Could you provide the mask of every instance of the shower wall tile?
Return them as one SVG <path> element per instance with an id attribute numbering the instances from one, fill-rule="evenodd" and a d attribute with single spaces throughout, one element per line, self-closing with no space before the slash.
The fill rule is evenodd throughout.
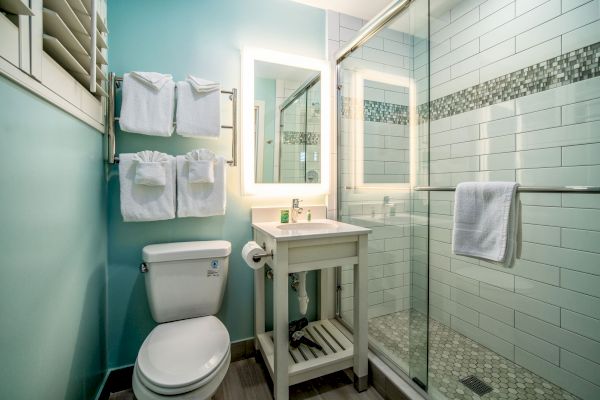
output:
<path id="1" fill-rule="evenodd" d="M 563 309 L 561 311 L 561 327 L 568 330 L 591 339 L 596 341 L 600 341 L 600 320 L 585 316 L 585 315 L 573 312 L 569 310 Z"/>

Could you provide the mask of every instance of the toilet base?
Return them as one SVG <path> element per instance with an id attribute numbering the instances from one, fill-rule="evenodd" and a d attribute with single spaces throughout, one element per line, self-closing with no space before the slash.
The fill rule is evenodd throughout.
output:
<path id="1" fill-rule="evenodd" d="M 132 380 L 132 387 L 137 400 L 206 400 L 211 398 L 215 393 L 222 382 L 228 370 L 231 359 L 231 354 L 228 352 L 224 361 L 214 373 L 213 378 L 203 386 L 190 391 L 175 395 L 165 395 L 154 392 L 147 388 L 140 380 L 138 376 L 137 363 L 134 368 Z"/>

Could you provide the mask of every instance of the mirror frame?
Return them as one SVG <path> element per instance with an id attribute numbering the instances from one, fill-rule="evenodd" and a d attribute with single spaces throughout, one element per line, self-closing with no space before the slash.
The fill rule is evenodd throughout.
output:
<path id="1" fill-rule="evenodd" d="M 331 115 L 331 96 L 330 65 L 327 60 L 312 58 L 255 47 L 245 47 L 242 51 L 241 63 L 242 81 L 241 105 L 242 129 L 242 152 L 241 156 L 242 164 L 242 192 L 246 195 L 279 196 L 289 197 L 303 195 L 317 195 L 329 193 L 330 175 L 330 165 Z M 256 61 L 266 62 L 313 70 L 320 73 L 321 81 L 321 142 L 320 183 L 291 184 L 287 183 L 256 183 L 255 168 L 256 158 L 255 154 L 253 120 L 254 100 L 254 67 Z"/>

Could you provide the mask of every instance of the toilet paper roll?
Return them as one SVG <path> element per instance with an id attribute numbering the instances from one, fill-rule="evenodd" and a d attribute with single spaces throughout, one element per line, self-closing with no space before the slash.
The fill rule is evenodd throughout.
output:
<path id="1" fill-rule="evenodd" d="M 250 241 L 243 247 L 242 252 L 242 257 L 251 268 L 256 270 L 261 268 L 265 266 L 266 261 L 266 257 L 263 257 L 257 261 L 253 261 L 253 257 L 259 254 L 264 254 L 265 250 L 254 241 Z"/>

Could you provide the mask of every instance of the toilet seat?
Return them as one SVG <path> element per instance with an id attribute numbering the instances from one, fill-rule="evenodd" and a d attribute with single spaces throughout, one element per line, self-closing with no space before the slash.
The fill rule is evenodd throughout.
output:
<path id="1" fill-rule="evenodd" d="M 142 385 L 154 393 L 171 396 L 188 392 L 199 388 L 211 382 L 214 378 L 223 368 L 223 363 L 229 364 L 229 351 L 230 345 L 228 332 L 224 325 L 215 316 L 208 316 L 160 324 L 148 335 L 140 350 L 136 362 L 136 375 Z"/>

